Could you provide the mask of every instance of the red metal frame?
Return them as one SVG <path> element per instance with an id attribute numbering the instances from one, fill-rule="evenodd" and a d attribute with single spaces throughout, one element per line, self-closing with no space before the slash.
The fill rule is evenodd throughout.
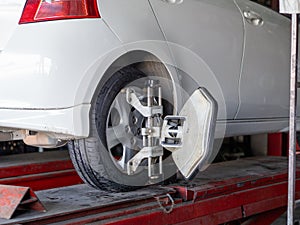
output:
<path id="1" fill-rule="evenodd" d="M 24 186 L 32 188 L 35 191 L 48 189 L 73 185 L 80 184 L 82 183 L 82 180 L 78 177 L 77 173 L 74 169 L 70 169 L 68 170 L 64 170 L 53 172 L 42 173 L 38 174 L 23 176 L 14 177 L 10 178 L 0 179 L 0 184 L 13 185 L 20 186 Z"/>
<path id="2" fill-rule="evenodd" d="M 25 156 L 27 157 L 31 155 L 36 158 L 36 160 L 27 162 L 25 158 L 18 156 L 18 160 L 12 160 L 12 163 L 7 163 L 2 166 L 0 162 L 0 184 L 22 186 L 29 187 L 35 191 L 48 189 L 52 188 L 68 186 L 82 183 L 82 181 L 77 174 L 74 168 L 72 163 L 65 152 L 50 152 L 46 153 L 30 153 Z M 1 156 L 1 160 L 5 161 L 9 161 L 13 156 Z M 45 160 L 45 157 L 49 159 Z"/>
<path id="3" fill-rule="evenodd" d="M 127 202 L 114 206 L 109 205 L 83 210 L 60 214 L 52 218 L 47 217 L 39 219 L 36 223 L 46 222 L 52 223 L 60 221 L 64 224 L 82 224 L 99 221 L 104 224 L 141 225 L 147 221 L 151 224 L 161 225 L 166 224 L 178 224 L 182 225 L 195 224 L 219 224 L 237 220 L 244 221 L 249 218 L 248 224 L 269 224 L 277 218 L 285 209 L 287 201 L 287 160 L 283 157 L 263 157 L 216 164 L 212 165 L 207 171 L 203 172 L 188 186 L 180 184 L 172 186 L 172 192 L 166 191 L 175 199 L 175 204 L 171 213 L 166 214 L 160 207 L 155 198 L 146 198 L 142 200 Z M 36 191 L 82 183 L 81 179 L 77 175 L 69 158 L 57 156 L 44 161 L 42 154 L 40 159 L 26 163 L 22 160 L 0 167 L 0 184 L 6 184 L 30 187 Z M 300 200 L 300 165 L 298 165 L 296 187 L 296 197 Z M 268 138 L 283 147 L 282 134 L 276 134 Z M 162 196 L 165 205 L 170 208 L 171 201 Z M 276 154 L 280 152 L 279 148 L 272 152 Z M 249 172 L 245 168 L 249 163 Z M 201 176 L 205 176 L 204 184 Z M 217 172 L 221 175 L 216 176 Z M 31 220 L 30 224 L 34 224 Z"/>
<path id="4" fill-rule="evenodd" d="M 30 188 L 26 187 L 11 186 L 5 185 L 0 185 L 0 197 L 1 195 L 0 202 L 0 218 L 10 219 L 17 210 L 35 210 L 41 212 L 46 212 L 46 210 L 32 190 Z"/>
<path id="5" fill-rule="evenodd" d="M 289 145 L 288 140 L 288 133 L 271 133 L 273 134 L 268 134 L 268 155 L 271 156 L 287 156 L 288 152 Z M 296 143 L 296 151 L 298 152 L 300 151 L 300 147 L 298 143 Z"/>
<path id="6" fill-rule="evenodd" d="M 288 147 L 283 144 L 284 141 L 284 135 L 286 134 L 280 133 L 271 133 L 273 134 L 268 134 L 268 153 L 266 153 L 270 156 L 283 156 L 284 148 Z"/>
<path id="7" fill-rule="evenodd" d="M 272 0 L 271 3 L 271 8 L 276 11 L 278 12 L 279 10 L 279 0 Z"/>
<path id="8" fill-rule="evenodd" d="M 106 223 L 105 224 L 115 225 L 119 224 L 126 225 L 136 225 L 143 224 L 144 221 L 151 221 L 151 224 L 161 225 L 168 224 L 204 224 L 209 225 L 220 224 L 235 220 L 242 219 L 258 214 L 272 210 L 282 210 L 282 207 L 286 206 L 287 200 L 287 182 L 281 182 L 275 185 L 266 185 L 254 188 L 247 187 L 245 190 L 237 191 L 233 191 L 230 193 L 224 193 L 213 197 L 214 193 L 205 193 L 206 197 L 205 198 L 202 190 L 193 192 L 197 197 L 193 200 L 193 204 L 183 204 L 175 208 L 171 214 L 166 214 L 160 211 L 156 212 L 151 212 L 142 215 Z M 300 198 L 300 180 L 297 180 L 297 198 Z M 263 221 L 258 220 L 256 224 L 264 222 L 264 225 L 268 224 L 265 218 L 263 216 Z M 271 223 L 278 217 L 273 217 Z"/>
<path id="9" fill-rule="evenodd" d="M 286 211 L 286 207 L 282 207 L 280 208 L 279 208 L 265 212 L 258 214 L 248 219 L 246 223 L 248 225 L 264 225 L 271 224 Z"/>
<path id="10" fill-rule="evenodd" d="M 168 193 L 173 197 L 175 204 L 173 209 L 169 214 L 163 211 L 155 198 L 147 196 L 143 199 L 130 198 L 115 205 L 111 205 L 111 200 L 107 199 L 108 205 L 104 205 L 94 206 L 90 208 L 72 210 L 52 216 L 40 216 L 34 220 L 22 221 L 14 221 L 15 223 L 30 224 L 52 223 L 59 222 L 62 224 L 83 224 L 101 221 L 101 224 L 127 225 L 153 224 L 157 225 L 172 224 L 186 225 L 193 224 L 220 224 L 238 220 L 242 222 L 247 220 L 247 224 L 261 224 L 266 225 L 271 223 L 281 214 L 285 211 L 287 200 L 287 161 L 285 157 L 264 157 L 260 158 L 242 159 L 238 161 L 215 164 L 210 167 L 192 182 L 187 185 L 181 183 L 171 187 L 172 192 L 166 188 L 166 193 Z M 300 165 L 298 165 L 296 187 L 296 198 L 300 199 Z M 169 209 L 171 208 L 171 201 L 163 195 L 160 199 L 163 201 L 165 206 Z M 45 191 L 46 195 L 51 199 L 51 192 Z M 79 189 L 75 192 L 80 196 L 82 189 Z M 103 192 L 98 192 L 100 196 L 107 195 Z M 88 194 L 88 196 L 94 196 L 94 194 Z M 67 200 L 69 196 L 64 196 Z M 63 191 L 64 195 L 67 193 Z"/>

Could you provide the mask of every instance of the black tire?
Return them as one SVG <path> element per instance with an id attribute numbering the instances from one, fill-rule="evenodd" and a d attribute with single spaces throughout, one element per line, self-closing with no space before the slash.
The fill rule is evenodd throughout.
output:
<path id="1" fill-rule="evenodd" d="M 130 191 L 142 186 L 149 185 L 149 180 L 146 169 L 142 169 L 137 173 L 133 175 L 129 175 L 117 169 L 116 165 L 113 161 L 112 157 L 107 149 L 106 136 L 107 120 L 111 106 L 114 100 L 118 94 L 125 86 L 134 81 L 145 76 L 142 72 L 133 68 L 126 67 L 114 74 L 101 88 L 94 103 L 92 105 L 90 116 L 90 134 L 88 138 L 70 142 L 69 145 L 70 156 L 73 162 L 75 168 L 82 179 L 85 182 L 93 187 L 103 190 L 112 191 Z M 174 175 L 174 166 L 172 169 Z"/>

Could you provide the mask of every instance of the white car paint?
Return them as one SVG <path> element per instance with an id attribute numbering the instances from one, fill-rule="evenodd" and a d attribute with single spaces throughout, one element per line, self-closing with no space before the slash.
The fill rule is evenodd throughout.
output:
<path id="1" fill-rule="evenodd" d="M 1 1 L 0 2 L 0 30 L 2 31 L 0 37 L 0 52 L 4 47 L 7 42 L 8 42 L 16 27 L 18 23 L 20 15 L 22 12 L 24 1 L 12 0 L 3 0 Z"/>
<path id="2" fill-rule="evenodd" d="M 279 131 L 287 128 L 288 114 L 288 68 L 287 68 L 289 48 L 289 20 L 247 0 L 186 0 L 174 5 L 160 0 L 133 0 L 129 2 L 113 0 L 97 0 L 101 18 L 95 19 L 79 19 L 42 22 L 18 25 L 18 21 L 25 1 L 5 1 L 0 4 L 0 20 L 0 33 L 4 34 L 0 40 L 0 125 L 3 131 L 14 129 L 22 129 L 62 134 L 67 138 L 83 138 L 89 135 L 89 107 L 94 93 L 103 76 L 115 60 L 128 52 L 140 50 L 153 54 L 166 65 L 174 81 L 179 80 L 180 72 L 168 65 L 174 65 L 187 73 L 209 90 L 225 113 L 218 113 L 218 123 L 228 123 L 226 136 Z M 247 8 L 258 12 L 266 22 L 262 27 L 253 27 L 243 19 L 242 12 Z M 199 58 L 194 61 L 190 60 L 193 54 Z"/>

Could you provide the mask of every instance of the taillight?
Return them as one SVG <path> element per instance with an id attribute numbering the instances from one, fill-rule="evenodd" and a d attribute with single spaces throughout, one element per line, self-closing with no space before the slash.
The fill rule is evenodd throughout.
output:
<path id="1" fill-rule="evenodd" d="M 100 18 L 97 6 L 97 0 L 27 0 L 20 20 L 19 24 L 29 23 L 43 21 L 58 20 L 65 19 L 88 18 Z"/>

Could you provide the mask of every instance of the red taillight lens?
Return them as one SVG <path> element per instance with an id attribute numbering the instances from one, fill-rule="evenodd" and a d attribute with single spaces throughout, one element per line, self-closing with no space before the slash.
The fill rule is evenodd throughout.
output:
<path id="1" fill-rule="evenodd" d="M 97 4 L 96 0 L 27 0 L 19 23 L 20 24 L 43 21 L 56 20 L 66 19 L 87 18 L 101 18 L 98 11 Z"/>

